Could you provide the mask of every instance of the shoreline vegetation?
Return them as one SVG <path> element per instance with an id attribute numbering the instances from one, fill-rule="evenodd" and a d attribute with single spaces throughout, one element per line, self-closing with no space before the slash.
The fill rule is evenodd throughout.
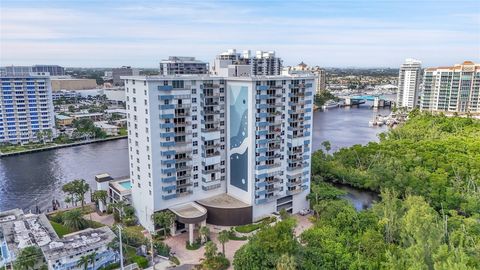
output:
<path id="1" fill-rule="evenodd" d="M 114 140 L 125 139 L 129 136 L 125 135 L 118 135 L 120 136 L 115 136 L 99 139 L 81 141 L 70 143 L 63 143 L 65 144 L 59 143 L 33 143 L 22 145 L 8 145 L 0 146 L 0 157 L 3 157 L 19 155 L 36 152 L 52 150 L 61 148 L 78 146 L 87 144 L 104 142 Z"/>
<path id="2" fill-rule="evenodd" d="M 312 157 L 312 184 L 309 199 L 314 213 L 311 219 L 313 226 L 305 231 L 298 237 L 294 236 L 295 221 L 289 217 L 273 225 L 261 228 L 235 253 L 233 263 L 235 269 L 414 269 L 480 269 L 480 162 L 480 121 L 469 118 L 449 117 L 412 111 L 409 116 L 409 120 L 398 127 L 380 135 L 380 141 L 344 148 L 334 153 L 329 153 L 329 143 L 322 144 L 326 151 L 318 150 Z M 359 212 L 342 196 L 343 192 L 327 182 L 338 182 L 380 193 L 381 201 L 373 203 L 372 207 Z"/>

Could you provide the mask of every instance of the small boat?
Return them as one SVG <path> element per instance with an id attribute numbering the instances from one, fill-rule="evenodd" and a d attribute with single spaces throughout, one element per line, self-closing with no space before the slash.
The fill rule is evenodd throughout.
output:
<path id="1" fill-rule="evenodd" d="M 369 122 L 369 126 L 372 127 L 376 125 L 377 124 L 374 120 L 370 120 Z"/>
<path id="2" fill-rule="evenodd" d="M 332 100 L 330 100 L 326 102 L 322 107 L 323 110 L 333 108 L 335 108 L 339 106 L 339 103 Z"/>

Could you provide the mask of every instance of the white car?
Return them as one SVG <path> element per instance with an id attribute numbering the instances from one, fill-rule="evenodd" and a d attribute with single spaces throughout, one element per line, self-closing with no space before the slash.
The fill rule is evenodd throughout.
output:
<path id="1" fill-rule="evenodd" d="M 298 213 L 303 216 L 307 215 L 311 213 L 311 210 L 307 208 L 303 209 Z"/>

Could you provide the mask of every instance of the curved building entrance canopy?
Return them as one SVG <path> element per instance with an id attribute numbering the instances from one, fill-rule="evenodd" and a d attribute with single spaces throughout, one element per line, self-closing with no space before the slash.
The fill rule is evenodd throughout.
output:
<path id="1" fill-rule="evenodd" d="M 207 211 L 205 208 L 194 202 L 188 202 L 190 203 L 186 203 L 173 206 L 168 209 L 173 212 L 177 217 L 177 221 L 187 224 L 194 224 L 199 223 L 202 221 L 206 220 L 207 215 Z"/>
<path id="2" fill-rule="evenodd" d="M 201 227 L 206 225 L 207 211 L 205 208 L 194 202 L 187 203 L 176 205 L 169 208 L 169 210 L 173 212 L 176 216 L 178 221 L 185 224 L 188 224 L 189 238 L 189 243 L 193 245 L 193 233 L 195 224 L 201 223 Z"/>

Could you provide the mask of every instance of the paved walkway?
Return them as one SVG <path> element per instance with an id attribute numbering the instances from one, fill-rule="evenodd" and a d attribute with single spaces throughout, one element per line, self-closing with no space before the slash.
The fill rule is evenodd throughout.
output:
<path id="1" fill-rule="evenodd" d="M 179 235 L 167 238 L 164 242 L 170 246 L 176 257 L 180 260 L 181 264 L 199 264 L 204 255 L 205 250 L 203 246 L 196 250 L 186 250 L 186 241 L 188 241 L 188 231 Z M 243 245 L 248 241 L 235 241 L 231 240 L 225 244 L 226 257 L 228 258 L 230 262 L 233 262 L 233 257 L 236 251 Z M 210 238 L 211 238 L 213 242 L 217 244 L 218 250 L 220 252 L 222 252 L 222 246 L 217 239 L 218 233 L 214 232 L 213 228 L 209 226 L 211 230 Z M 198 235 L 198 231 L 195 231 L 195 239 Z"/>
<path id="2" fill-rule="evenodd" d="M 188 231 L 179 235 L 164 240 L 165 243 L 171 247 L 172 252 L 174 252 L 176 257 L 181 261 L 181 265 L 187 264 L 191 265 L 200 263 L 200 259 L 202 259 L 205 251 L 203 246 L 196 250 L 186 250 L 186 243 L 188 240 Z M 313 226 L 312 222 L 310 220 L 311 214 L 304 216 L 298 215 L 292 215 L 297 221 L 297 226 L 294 233 L 298 236 L 304 231 Z M 236 241 L 230 240 L 225 245 L 226 256 L 232 264 L 235 252 L 242 246 L 248 242 L 246 241 Z M 222 246 L 217 239 L 219 231 L 223 229 L 229 230 L 229 227 L 223 227 L 208 225 L 211 232 L 210 237 L 217 245 L 219 252 L 222 252 Z M 196 230 L 193 237 L 198 238 L 198 231 Z M 229 269 L 233 269 L 232 265 Z"/>
<path id="3" fill-rule="evenodd" d="M 115 224 L 114 218 L 112 214 L 109 215 L 105 214 L 104 215 L 100 215 L 96 212 L 92 212 L 91 214 L 87 214 L 83 216 L 86 220 L 92 220 L 108 226 L 111 226 Z"/>

